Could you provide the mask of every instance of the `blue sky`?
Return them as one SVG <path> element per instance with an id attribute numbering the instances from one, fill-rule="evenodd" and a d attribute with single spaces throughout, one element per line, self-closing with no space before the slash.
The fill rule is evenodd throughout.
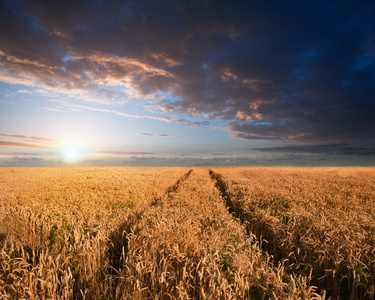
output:
<path id="1" fill-rule="evenodd" d="M 2 0 L 0 4 L 0 166 L 121 165 L 375 165 L 375 159 L 375 47 L 375 4 L 367 1 L 247 1 L 79 1 L 68 4 L 60 1 L 42 1 Z"/>

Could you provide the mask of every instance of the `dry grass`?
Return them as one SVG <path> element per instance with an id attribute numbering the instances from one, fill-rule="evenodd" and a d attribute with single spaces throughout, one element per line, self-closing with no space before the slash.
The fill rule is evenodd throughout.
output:
<path id="1" fill-rule="evenodd" d="M 325 299 L 325 290 L 335 299 L 374 298 L 374 219 L 375 169 L 227 168 L 214 168 L 210 175 L 206 168 L 165 168 L 83 168 L 42 168 L 38 169 L 0 168 L 0 298 L 9 299 Z"/>

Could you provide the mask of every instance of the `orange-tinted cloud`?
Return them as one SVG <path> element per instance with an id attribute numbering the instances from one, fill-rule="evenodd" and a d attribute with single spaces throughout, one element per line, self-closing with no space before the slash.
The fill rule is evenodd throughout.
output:
<path id="1" fill-rule="evenodd" d="M 48 138 L 35 136 L 16 135 L 3 134 L 0 133 L 0 136 L 8 137 L 13 138 L 20 138 L 24 139 L 26 138 L 34 141 L 35 142 L 55 142 L 56 140 Z"/>
<path id="2" fill-rule="evenodd" d="M 151 52 L 147 54 L 149 55 L 148 56 L 158 61 L 164 62 L 166 64 L 171 67 L 178 66 L 182 65 L 182 63 L 175 60 L 168 56 L 168 54 L 164 53 Z"/>
<path id="3" fill-rule="evenodd" d="M 16 135 L 15 135 L 0 133 L 0 136 L 7 138 L 8 139 L 4 141 L 0 141 L 0 147 L 23 147 L 32 148 L 49 149 L 53 149 L 55 144 L 58 142 L 54 139 L 36 136 Z M 39 145 L 42 144 L 44 145 Z"/>
<path id="4" fill-rule="evenodd" d="M 14 142 L 4 141 L 0 141 L 0 147 L 24 147 L 33 148 L 48 149 L 52 149 L 49 147 L 47 147 L 39 145 L 24 143 Z"/>
<path id="5" fill-rule="evenodd" d="M 192 126 L 207 124 L 200 118 L 219 119 L 226 124 L 222 127 L 235 137 L 250 139 L 327 142 L 332 140 L 369 141 L 375 140 L 375 119 L 374 54 L 375 2 L 348 1 L 337 5 L 323 0 L 311 1 L 273 1 L 271 5 L 258 1 L 232 1 L 230 6 L 221 1 L 168 1 L 161 4 L 157 1 L 76 1 L 68 6 L 62 2 L 37 0 L 33 1 L 14 0 L 0 2 L 0 81 L 42 88 L 78 101 L 93 101 L 107 104 L 122 103 L 135 98 L 149 100 L 149 105 L 160 112 L 160 116 L 143 116 L 128 114 L 110 109 L 101 111 L 129 117 L 150 118 Z M 199 117 L 199 123 L 184 119 Z M 99 110 L 94 108 L 70 108 L 74 109 Z M 257 105 L 259 99 L 268 105 Z M 190 115 L 182 120 L 180 113 Z"/>

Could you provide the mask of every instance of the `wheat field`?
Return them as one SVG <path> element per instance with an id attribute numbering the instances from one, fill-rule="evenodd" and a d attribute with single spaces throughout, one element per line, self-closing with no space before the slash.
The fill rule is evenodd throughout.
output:
<path id="1" fill-rule="evenodd" d="M 0 299 L 375 299 L 375 168 L 219 167 L 213 168 L 151 167 L 70 167 L 66 168 L 0 168 Z"/>

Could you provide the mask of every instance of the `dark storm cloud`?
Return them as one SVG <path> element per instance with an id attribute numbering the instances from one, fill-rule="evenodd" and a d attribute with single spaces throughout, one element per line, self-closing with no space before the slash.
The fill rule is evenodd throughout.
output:
<path id="1" fill-rule="evenodd" d="M 226 120 L 224 128 L 236 137 L 245 139 L 305 142 L 324 142 L 347 143 L 353 141 L 371 141 L 375 139 L 375 119 L 373 115 L 375 108 L 375 3 L 367 1 L 129 1 L 22 1 L 0 2 L 0 80 L 12 83 L 40 84 L 90 98 L 93 94 L 97 95 L 96 101 L 113 102 L 110 85 L 125 85 L 124 100 L 130 95 L 147 99 L 153 106 L 171 114 L 185 113 L 194 116 L 203 116 L 209 120 L 215 118 Z M 317 146 L 314 151 L 326 151 L 325 147 Z M 86 96 L 83 91 L 91 91 Z"/>

